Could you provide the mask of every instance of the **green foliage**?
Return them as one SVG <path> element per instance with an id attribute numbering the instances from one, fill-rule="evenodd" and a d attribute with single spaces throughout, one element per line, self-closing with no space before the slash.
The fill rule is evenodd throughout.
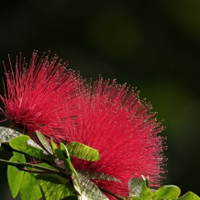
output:
<path id="1" fill-rule="evenodd" d="M 36 174 L 35 177 L 37 179 L 42 191 L 43 195 L 43 197 L 44 195 L 46 200 L 59 200 L 65 197 L 73 195 L 77 195 L 77 194 L 73 187 L 72 183 L 68 182 L 70 181 L 66 179 L 57 175 L 47 174 Z"/>
<path id="2" fill-rule="evenodd" d="M 100 190 L 95 184 L 83 175 L 79 173 L 77 173 L 78 177 L 78 179 L 80 182 L 82 190 L 82 193 L 80 190 L 77 183 L 77 179 L 72 177 L 72 178 L 74 185 L 75 189 L 79 192 L 81 198 L 91 200 L 89 199 L 94 200 L 108 200 L 108 199 Z"/>
<path id="3" fill-rule="evenodd" d="M 136 197 L 146 200 L 150 200 L 154 195 L 154 193 L 149 189 L 147 185 L 149 181 L 148 177 L 146 180 L 143 176 L 142 178 L 135 178 L 137 179 L 132 178 L 129 182 L 130 194 L 130 196 Z"/>
<path id="4" fill-rule="evenodd" d="M 7 174 L 9 186 L 11 191 L 11 193 L 14 199 L 16 197 L 20 189 L 22 180 L 23 180 L 24 172 L 13 166 L 9 165 L 7 170 Z M 22 154 L 15 152 L 14 151 L 14 155 L 15 156 L 11 157 L 10 161 L 13 162 L 11 161 L 18 162 L 26 162 L 26 160 L 23 154 Z"/>
<path id="5" fill-rule="evenodd" d="M 68 170 L 69 168 L 72 175 L 73 180 L 76 180 L 77 185 L 75 186 L 77 186 L 76 189 L 78 186 L 78 192 L 82 193 L 82 190 L 78 176 L 78 175 L 74 167 L 73 166 L 72 162 L 71 164 L 70 156 L 68 150 L 64 144 L 62 143 L 60 143 L 61 149 L 64 154 L 65 154 L 66 158 L 66 159 L 64 160 L 65 166 Z"/>
<path id="6" fill-rule="evenodd" d="M 38 131 L 36 131 L 37 138 L 38 138 L 44 148 L 48 153 L 52 155 L 53 153 L 52 149 L 49 143 L 45 137 L 46 136 L 42 135 L 42 133 Z"/>
<path id="7" fill-rule="evenodd" d="M 163 186 L 156 191 L 153 199 L 155 200 L 164 199 L 177 199 L 181 192 L 179 188 L 177 186 L 171 185 L 166 185 L 168 186 Z"/>
<path id="8" fill-rule="evenodd" d="M 179 200 L 199 200 L 200 199 L 197 195 L 192 192 L 188 192 L 182 196 L 177 199 Z"/>
<path id="9" fill-rule="evenodd" d="M 67 144 L 67 148 L 71 156 L 75 157 L 89 161 L 96 161 L 100 159 L 99 154 L 99 152 L 97 150 L 93 149 L 90 147 L 85 145 L 78 142 L 71 142 Z"/>
<path id="10" fill-rule="evenodd" d="M 25 173 L 23 177 L 23 179 L 20 189 L 20 194 L 21 200 L 39 200 L 42 196 L 41 189 L 40 191 L 40 186 L 37 180 L 33 175 L 33 174 L 26 172 Z"/>
<path id="11" fill-rule="evenodd" d="M 160 187 L 159 189 L 154 192 L 154 191 L 147 187 L 149 181 L 148 178 L 146 179 L 145 180 L 143 176 L 141 179 L 132 179 L 129 181 L 130 195 L 132 200 L 177 200 L 175 199 L 182 200 L 200 200 L 200 198 L 195 194 L 191 192 L 189 192 L 184 195 L 180 197 L 179 196 L 181 192 L 179 187 L 172 185 L 168 185 Z"/>
<path id="12" fill-rule="evenodd" d="M 91 162 L 99 160 L 99 153 L 97 150 L 77 142 L 71 142 L 66 145 L 62 143 L 56 145 L 52 140 L 50 145 L 48 141 L 39 131 L 35 131 L 40 144 L 39 145 L 28 137 L 30 136 L 23 135 L 8 128 L 4 128 L 0 127 L 0 144 L 7 144 L 9 148 L 13 150 L 13 156 L 9 161 L 0 159 L 0 163 L 8 164 L 8 181 L 13 198 L 15 198 L 19 192 L 20 194 L 21 200 L 38 200 L 42 198 L 46 200 L 109 200 L 105 193 L 114 196 L 116 199 L 127 200 L 200 200 L 200 199 L 196 194 L 189 192 L 179 198 L 180 190 L 177 186 L 170 185 L 161 187 L 157 190 L 153 190 L 149 188 L 149 178 L 144 178 L 143 176 L 140 178 L 132 178 L 129 182 L 129 197 L 122 197 L 112 193 L 103 188 L 99 188 L 95 183 L 90 180 L 97 180 L 112 181 L 111 184 L 115 184 L 115 181 L 120 183 L 120 180 L 106 174 L 97 172 L 80 170 L 76 171 L 71 161 L 71 157 L 76 157 L 79 159 L 83 159 Z M 38 159 L 37 163 L 30 163 L 26 161 L 24 154 L 28 155 L 31 158 Z"/>
<path id="13" fill-rule="evenodd" d="M 42 160 L 53 160 L 53 157 L 49 155 L 48 154 L 46 151 L 32 140 L 31 140 L 29 136 L 25 135 L 21 135 L 21 136 L 16 137 L 12 139 L 9 141 L 9 145 L 15 150 L 19 151 L 28 155 L 35 158 Z"/>

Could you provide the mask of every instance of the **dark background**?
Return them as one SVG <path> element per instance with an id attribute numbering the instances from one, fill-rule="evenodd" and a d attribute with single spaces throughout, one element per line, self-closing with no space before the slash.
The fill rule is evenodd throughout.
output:
<path id="1" fill-rule="evenodd" d="M 184 193 L 190 190 L 200 195 L 199 181 L 200 177 L 200 148 L 199 144 L 200 138 L 200 96 L 199 89 L 200 81 L 199 76 L 200 58 L 200 1 L 196 0 L 149 0 L 98 1 L 68 0 L 35 0 L 22 1 L 2 1 L 0 8 L 0 60 L 7 60 L 7 54 L 11 54 L 12 60 L 21 51 L 28 61 L 34 48 L 38 50 L 40 55 L 45 51 L 52 50 L 52 55 L 56 53 L 65 60 L 69 60 L 69 67 L 75 70 L 80 70 L 82 76 L 88 80 L 91 76 L 95 80 L 101 75 L 105 78 L 116 79 L 119 84 L 126 82 L 141 91 L 140 98 L 145 98 L 153 104 L 154 111 L 158 111 L 157 120 L 165 119 L 163 123 L 166 129 L 161 136 L 167 136 L 168 150 L 164 153 L 168 157 L 166 178 L 162 184 L 174 184 L 180 187 Z M 1 165 L 1 183 L 0 187 L 1 199 L 12 199 L 8 187 L 6 179 L 6 168 Z M 3 75 L 3 67 L 0 67 L 1 78 Z M 6 157 L 5 153 L 1 151 L 1 157 Z M 3 95 L 3 87 L 1 83 L 0 88 Z"/>

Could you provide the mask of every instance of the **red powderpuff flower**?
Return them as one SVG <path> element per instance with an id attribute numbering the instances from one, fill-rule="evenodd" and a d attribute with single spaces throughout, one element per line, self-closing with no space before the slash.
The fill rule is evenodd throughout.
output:
<path id="1" fill-rule="evenodd" d="M 161 178 L 160 174 L 165 172 L 162 167 L 165 159 L 162 153 L 163 150 L 162 137 L 156 135 L 164 129 L 159 122 L 156 122 L 155 113 L 150 113 L 151 105 L 139 100 L 138 94 L 133 89 L 129 90 L 126 85 L 120 86 L 113 81 L 109 86 L 109 81 L 104 82 L 101 78 L 99 82 L 95 82 L 94 87 L 89 89 L 87 99 L 84 105 L 78 114 L 77 122 L 77 126 L 71 128 L 66 125 L 67 140 L 81 142 L 100 151 L 100 160 L 95 162 L 84 161 L 76 158 L 73 159 L 73 164 L 77 170 L 84 170 L 104 173 L 115 177 L 121 181 L 122 183 L 98 180 L 94 180 L 95 184 L 100 187 L 108 190 L 116 194 L 126 197 L 128 196 L 128 182 L 132 177 L 137 178 L 142 175 L 150 177 L 151 186 L 158 186 Z M 111 199 L 116 199 L 109 195 L 107 196 Z"/>
<path id="2" fill-rule="evenodd" d="M 48 136 L 58 140 L 63 139 L 65 134 L 62 132 L 61 127 L 62 121 L 69 123 L 75 123 L 76 114 L 76 105 L 80 104 L 80 97 L 83 90 L 83 82 L 79 76 L 79 74 L 71 70 L 66 70 L 67 63 L 62 64 L 56 55 L 49 60 L 49 52 L 47 56 L 43 55 L 39 60 L 38 57 L 37 52 L 33 52 L 29 67 L 27 65 L 24 60 L 22 60 L 21 55 L 16 57 L 16 62 L 14 70 L 9 56 L 10 72 L 7 71 L 4 63 L 6 81 L 6 85 L 4 87 L 5 92 L 4 97 L 0 96 L 1 99 L 4 105 L 4 109 L 0 107 L 0 113 L 5 116 L 5 120 L 11 120 L 14 126 L 20 127 L 29 133 L 38 130 Z"/>

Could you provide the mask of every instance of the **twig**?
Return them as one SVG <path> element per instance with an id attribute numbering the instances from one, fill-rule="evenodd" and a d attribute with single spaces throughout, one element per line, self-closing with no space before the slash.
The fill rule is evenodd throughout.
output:
<path id="1" fill-rule="evenodd" d="M 35 164 L 35 165 L 27 163 L 12 162 L 7 160 L 1 159 L 0 160 L 1 163 L 17 167 L 18 168 L 24 170 L 23 168 L 25 167 L 36 168 L 34 169 L 44 170 L 44 171 L 56 174 L 59 174 L 60 176 L 60 171 L 53 169 L 48 168 L 41 166 Z"/>

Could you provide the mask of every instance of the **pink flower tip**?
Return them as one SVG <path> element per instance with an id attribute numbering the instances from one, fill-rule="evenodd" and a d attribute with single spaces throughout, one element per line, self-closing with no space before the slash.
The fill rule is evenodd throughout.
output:
<path id="1" fill-rule="evenodd" d="M 0 97 L 4 105 L 4 109 L 0 108 L 1 114 L 5 116 L 5 120 L 11 120 L 14 125 L 21 128 L 29 133 L 29 134 L 37 130 L 50 137 L 52 136 L 56 139 L 61 139 L 65 136 L 61 129 L 62 119 L 72 124 L 76 115 L 75 109 L 81 93 L 83 92 L 83 82 L 79 74 L 67 68 L 67 62 L 62 64 L 61 59 L 59 61 L 56 55 L 49 60 L 49 52 L 46 57 L 44 53 L 40 59 L 36 51 L 34 51 L 29 65 L 22 59 L 22 55 L 16 56 L 15 68 L 13 67 L 9 56 L 10 71 L 7 71 L 4 63 L 6 80 L 6 84 L 4 84 L 4 88 L 5 92 L 3 97 L 2 94 Z M 56 132 L 60 134 L 54 134 Z"/>
<path id="2" fill-rule="evenodd" d="M 86 96 L 86 100 L 77 115 L 77 126 L 70 128 L 66 125 L 67 140 L 80 142 L 98 150 L 100 154 L 100 160 L 95 162 L 84 161 L 76 158 L 73 159 L 73 163 L 76 169 L 104 173 L 119 179 L 122 183 L 99 180 L 93 180 L 100 187 L 122 196 L 127 197 L 129 192 L 128 187 L 128 183 L 131 178 L 141 178 L 141 176 L 150 177 L 151 186 L 159 186 L 162 179 L 160 175 L 164 173 L 163 162 L 166 160 L 162 153 L 164 149 L 163 140 L 164 138 L 158 135 L 163 129 L 160 123 L 156 121 L 155 114 L 151 112 L 152 106 L 139 99 L 138 93 L 134 89 L 130 89 L 124 85 L 122 86 L 113 82 L 109 83 L 109 80 L 105 81 L 101 77 L 100 80 L 95 82 L 93 86 L 89 86 Z M 108 195 L 110 199 L 115 199 L 115 198 Z"/>

